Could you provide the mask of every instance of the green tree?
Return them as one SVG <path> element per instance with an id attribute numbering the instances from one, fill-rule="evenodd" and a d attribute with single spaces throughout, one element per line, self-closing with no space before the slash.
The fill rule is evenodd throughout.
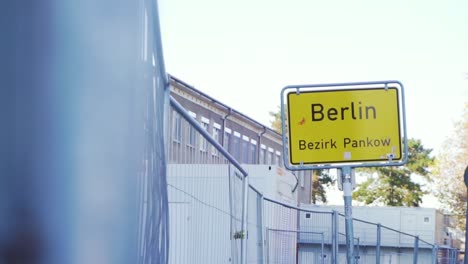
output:
<path id="1" fill-rule="evenodd" d="M 335 182 L 329 174 L 329 170 L 313 170 L 312 173 L 312 183 L 311 204 L 317 204 L 317 202 L 327 203 L 326 191 L 325 186 L 329 186 L 333 184 Z"/>
<path id="2" fill-rule="evenodd" d="M 334 183 L 334 181 L 329 174 L 327 170 L 312 170 L 311 173 L 312 189 L 311 192 L 311 203 L 314 204 L 318 202 L 327 203 L 326 190 L 325 186 L 329 186 Z M 282 129 L 281 110 L 279 106 L 276 112 L 270 111 L 269 114 L 272 118 L 271 123 L 271 128 L 277 132 L 281 134 L 282 133 Z M 287 130 L 287 125 L 286 128 Z"/>
<path id="3" fill-rule="evenodd" d="M 276 112 L 272 111 L 269 112 L 269 115 L 274 119 L 270 121 L 271 123 L 271 128 L 277 132 L 281 134 L 282 132 L 282 125 L 281 114 L 281 110 L 279 106 L 276 108 L 278 108 Z"/>
<path id="4" fill-rule="evenodd" d="M 423 189 L 421 184 L 414 181 L 411 176 L 418 175 L 427 180 L 430 180 L 429 175 L 430 174 L 429 167 L 434 163 L 434 158 L 430 156 L 432 150 L 424 148 L 420 140 L 412 139 L 408 139 L 408 164 L 398 167 L 379 167 L 360 169 L 357 171 L 367 176 L 367 180 L 357 186 L 357 190 L 353 194 L 353 198 L 366 204 L 374 204 L 372 205 L 382 204 L 390 206 L 413 206 L 417 207 L 422 201 L 422 196 L 427 193 Z"/>
<path id="5" fill-rule="evenodd" d="M 467 192 L 463 177 L 464 171 L 468 164 L 468 103 L 465 103 L 464 109 L 461 120 L 455 123 L 453 133 L 446 139 L 437 156 L 437 160 L 434 171 L 435 185 L 433 192 L 445 208 L 443 208 L 446 212 L 455 216 L 458 221 L 458 227 L 464 231 L 466 203 L 466 196 Z"/>

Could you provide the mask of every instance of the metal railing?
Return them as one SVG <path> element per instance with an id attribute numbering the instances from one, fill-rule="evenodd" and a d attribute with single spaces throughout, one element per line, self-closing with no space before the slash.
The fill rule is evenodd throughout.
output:
<path id="1" fill-rule="evenodd" d="M 235 160 L 209 132 L 176 101 L 172 97 L 170 103 L 173 111 L 170 115 L 172 122 L 179 122 L 167 131 L 168 162 L 167 171 L 170 227 L 169 232 L 170 242 L 169 263 L 214 263 L 254 263 L 258 264 L 275 263 L 346 263 L 346 242 L 343 235 L 344 225 L 343 215 L 335 211 L 307 210 L 290 204 L 265 197 L 262 192 L 249 184 L 249 175 L 239 162 Z M 440 247 L 423 240 L 416 236 L 363 220 L 354 219 L 355 230 L 367 230 L 362 237 L 355 237 L 354 263 L 441 263 L 456 264 L 459 250 L 447 247 Z M 413 242 L 401 244 L 403 240 Z M 396 243 L 389 244 L 392 238 Z"/>

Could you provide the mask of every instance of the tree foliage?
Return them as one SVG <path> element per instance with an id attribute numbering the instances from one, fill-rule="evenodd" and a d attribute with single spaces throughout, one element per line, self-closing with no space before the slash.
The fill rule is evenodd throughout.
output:
<path id="1" fill-rule="evenodd" d="M 270 111 L 269 114 L 273 119 L 272 121 L 271 119 L 271 128 L 277 132 L 281 134 L 282 132 L 282 125 L 281 114 L 281 110 L 279 106 L 276 112 Z"/>
<path id="2" fill-rule="evenodd" d="M 311 202 L 312 204 L 316 204 L 319 202 L 326 203 L 327 201 L 325 185 L 326 186 L 332 185 L 335 181 L 332 178 L 329 173 L 329 170 L 315 170 L 313 171 L 312 172 L 312 185 Z"/>
<path id="3" fill-rule="evenodd" d="M 358 185 L 357 189 L 353 194 L 353 198 L 366 204 L 396 206 L 413 206 L 417 207 L 422 201 L 422 196 L 428 192 L 423 190 L 422 185 L 414 181 L 411 176 L 415 174 L 421 176 L 427 180 L 430 180 L 429 176 L 430 172 L 429 169 L 435 160 L 430 155 L 432 150 L 424 148 L 420 140 L 412 139 L 408 139 L 408 164 L 398 167 L 383 167 L 360 169 L 358 171 L 367 176 L 367 180 Z"/>
<path id="4" fill-rule="evenodd" d="M 446 212 L 456 216 L 459 226 L 463 231 L 464 227 L 466 204 L 466 198 L 467 190 L 464 181 L 464 171 L 468 164 L 468 103 L 465 104 L 461 119 L 455 123 L 452 135 L 447 138 L 437 156 L 437 160 L 435 168 L 435 187 L 433 191 L 436 196 L 443 205 Z"/>

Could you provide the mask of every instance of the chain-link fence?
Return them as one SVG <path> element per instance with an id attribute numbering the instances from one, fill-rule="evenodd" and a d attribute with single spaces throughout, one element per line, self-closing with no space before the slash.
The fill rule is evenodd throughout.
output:
<path id="1" fill-rule="evenodd" d="M 170 244 L 169 263 L 201 263 L 254 263 L 258 264 L 275 263 L 287 264 L 292 263 L 346 263 L 346 241 L 344 233 L 344 216 L 336 211 L 309 210 L 265 197 L 262 192 L 247 184 L 250 176 L 209 132 L 210 126 L 203 126 L 191 113 L 186 111 L 175 99 L 171 98 L 171 109 L 169 117 L 171 124 L 168 134 L 168 158 L 167 173 L 170 220 Z M 416 236 L 363 220 L 354 219 L 354 228 L 359 231 L 360 237 L 354 237 L 354 263 L 442 263 L 453 264 L 457 263 L 458 251 L 452 248 L 441 248 L 425 241 Z"/>
<path id="2" fill-rule="evenodd" d="M 169 263 L 242 263 L 242 243 L 246 241 L 246 235 L 243 227 L 245 211 L 244 199 L 246 195 L 244 187 L 246 173 L 239 166 L 235 166 L 214 146 L 205 132 L 188 114 L 178 107 L 177 102 L 172 101 L 173 108 L 180 111 L 173 111 L 171 115 L 172 122 L 176 122 L 174 130 L 168 131 L 170 140 L 168 144 L 168 186 L 170 229 L 170 246 Z"/>

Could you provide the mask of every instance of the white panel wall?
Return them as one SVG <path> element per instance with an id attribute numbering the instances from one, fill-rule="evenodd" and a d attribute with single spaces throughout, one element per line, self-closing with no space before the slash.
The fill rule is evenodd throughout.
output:
<path id="1" fill-rule="evenodd" d="M 353 218 L 362 220 L 373 223 L 379 223 L 383 226 L 413 235 L 418 235 L 420 239 L 430 243 L 438 242 L 435 235 L 444 230 L 443 219 L 437 217 L 438 213 L 436 209 L 428 208 L 385 207 L 375 207 L 355 206 L 352 208 Z M 414 238 L 410 236 L 406 236 L 382 227 L 382 246 L 414 246 Z M 354 236 L 360 238 L 360 243 L 364 245 L 367 244 L 375 244 L 377 233 L 377 227 L 374 225 L 367 224 L 354 221 Z M 336 210 L 343 214 L 344 211 L 342 206 L 320 206 L 320 210 Z M 330 223 L 315 222 L 317 230 L 322 230 L 327 227 L 323 225 L 330 225 Z M 314 225 L 314 223 L 307 223 L 308 219 L 301 214 L 300 225 Z M 341 216 L 339 219 L 339 232 L 344 233 L 344 220 Z M 302 205 L 303 208 L 317 210 L 318 206 Z M 420 243 L 420 248 L 426 245 Z"/>

